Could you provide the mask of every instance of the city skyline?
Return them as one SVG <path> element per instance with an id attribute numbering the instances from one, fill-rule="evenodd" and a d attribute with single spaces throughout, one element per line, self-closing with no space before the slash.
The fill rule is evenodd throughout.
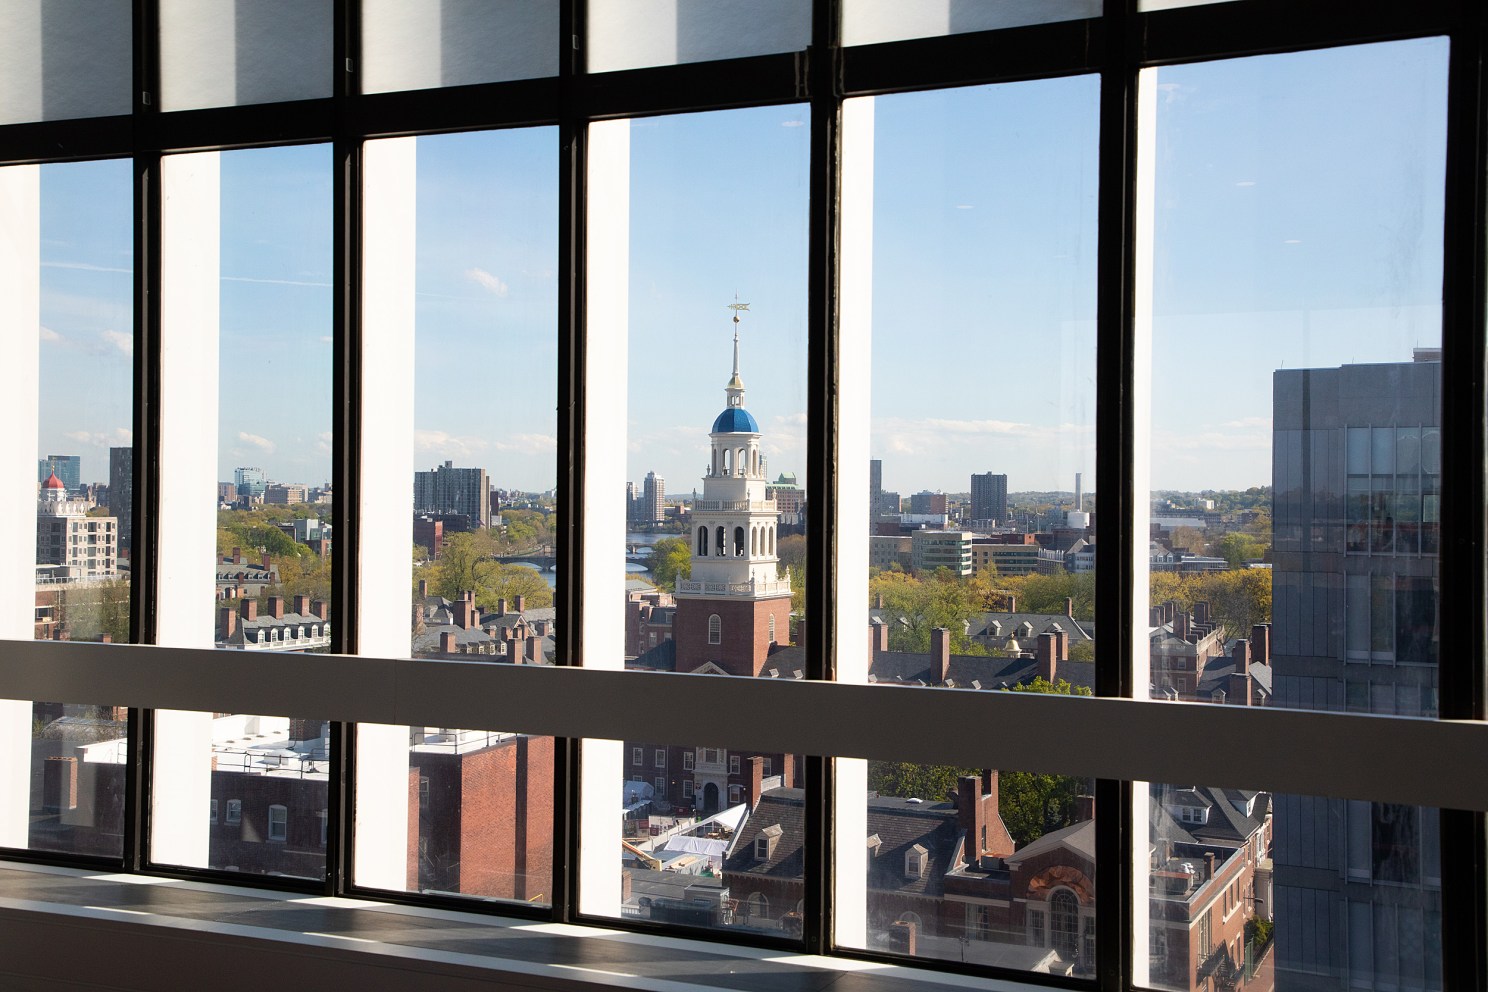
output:
<path id="1" fill-rule="evenodd" d="M 1410 349 L 1440 343 L 1441 193 L 1445 41 L 1424 40 L 1274 59 L 1259 95 L 1274 112 L 1237 130 L 1224 83 L 1244 62 L 1163 68 L 1154 77 L 1157 107 L 1153 395 L 1153 488 L 1193 491 L 1264 486 L 1270 474 L 1269 377 L 1276 369 L 1409 360 Z M 1082 77 L 876 98 L 873 456 L 885 460 L 885 490 L 963 492 L 971 474 L 995 467 L 1012 492 L 1069 490 L 1076 470 L 1094 479 L 1095 79 Z M 742 330 L 747 403 L 770 438 L 770 471 L 804 474 L 806 107 L 795 105 L 632 121 L 629 479 L 654 471 L 677 493 L 699 486 L 706 452 L 694 425 L 713 414 L 728 362 L 728 301 L 751 302 Z M 415 463 L 482 466 L 501 487 L 544 492 L 556 483 L 556 132 L 536 129 L 419 139 Z M 319 145 L 223 154 L 222 374 L 218 478 L 247 463 L 281 480 L 318 484 L 329 477 L 330 393 L 330 148 Z M 130 443 L 132 322 L 128 163 L 113 161 L 43 168 L 42 393 L 70 399 L 44 403 L 38 453 L 80 454 L 84 482 L 107 478 L 107 447 Z M 1316 114 L 1329 101 L 1364 102 L 1408 140 L 1382 154 L 1347 118 Z M 940 369 L 972 363 L 987 389 L 930 389 Z M 1348 188 L 1323 197 L 1344 158 Z M 241 368 L 268 369 L 270 380 L 241 381 Z M 970 116 L 979 127 L 946 129 L 943 120 Z M 1283 95 L 1309 93 L 1295 110 Z M 1224 360 L 1200 360 L 1215 346 Z"/>

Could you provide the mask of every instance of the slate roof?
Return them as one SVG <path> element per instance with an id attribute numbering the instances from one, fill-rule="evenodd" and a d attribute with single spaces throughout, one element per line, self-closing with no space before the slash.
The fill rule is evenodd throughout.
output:
<path id="1" fill-rule="evenodd" d="M 1062 846 L 1069 848 L 1093 863 L 1095 859 L 1095 827 L 1094 820 L 1083 820 L 1041 836 L 1005 859 L 1009 865 L 1015 865 L 1026 859 Z"/>
<path id="2" fill-rule="evenodd" d="M 1215 843 L 1230 847 L 1241 847 L 1261 829 L 1270 810 L 1271 798 L 1269 794 L 1246 790 L 1211 787 L 1180 788 L 1169 786 L 1153 786 L 1154 806 L 1209 807 L 1208 822 L 1204 824 L 1186 823 L 1180 827 L 1196 844 Z M 1247 816 L 1241 807 L 1253 801 L 1252 814 Z M 1183 838 L 1169 832 L 1168 837 L 1176 842 Z"/>
<path id="3" fill-rule="evenodd" d="M 1038 676 L 1038 664 L 1035 658 L 1004 658 L 953 654 L 950 658 L 948 675 L 958 688 L 999 689 L 1032 682 Z M 876 655 L 870 666 L 870 677 L 879 684 L 941 685 L 938 672 L 932 672 L 934 658 L 931 654 L 889 652 Z M 1093 662 L 1062 661 L 1056 665 L 1055 680 L 1063 679 L 1075 686 L 1094 688 L 1095 667 Z"/>
<path id="4" fill-rule="evenodd" d="M 878 855 L 869 854 L 869 886 L 870 890 L 900 892 L 936 898 L 944 894 L 944 876 L 956 868 L 963 844 L 955 804 L 914 802 L 903 798 L 874 796 L 867 801 L 867 832 L 880 840 Z M 726 879 L 729 875 L 800 879 L 803 872 L 804 790 L 781 788 L 764 792 L 754 810 L 740 826 L 723 867 Z M 771 859 L 764 862 L 756 861 L 754 842 L 762 831 L 777 824 L 782 830 Z M 922 878 L 905 877 L 906 854 L 917 844 L 928 854 Z"/>

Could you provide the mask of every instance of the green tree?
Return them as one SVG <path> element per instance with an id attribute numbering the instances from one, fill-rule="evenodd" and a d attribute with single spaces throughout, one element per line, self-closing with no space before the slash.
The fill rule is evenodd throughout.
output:
<path id="1" fill-rule="evenodd" d="M 1247 561 L 1263 559 L 1268 549 L 1266 545 L 1259 539 L 1247 533 L 1239 531 L 1231 531 L 1220 538 L 1216 545 L 1216 553 L 1227 561 L 1231 568 L 1242 568 Z"/>
<path id="2" fill-rule="evenodd" d="M 879 795 L 940 801 L 954 795 L 958 776 L 979 774 L 976 770 L 945 766 L 930 766 L 904 762 L 868 761 L 868 788 Z"/>
<path id="3" fill-rule="evenodd" d="M 84 585 L 62 592 L 61 618 L 70 639 L 81 641 L 97 641 L 107 634 L 114 643 L 128 643 L 130 633 L 130 604 L 131 588 L 129 579 L 121 577 L 92 585 Z"/>
<path id="4" fill-rule="evenodd" d="M 552 605 L 552 592 L 539 572 L 525 566 L 504 564 L 493 559 L 496 550 L 494 538 L 487 532 L 456 533 L 447 539 L 437 560 L 423 569 L 421 577 L 428 578 L 431 593 L 453 600 L 466 591 L 473 591 L 478 605 L 485 609 L 492 609 L 500 598 L 513 599 L 518 595 L 524 596 L 528 607 L 544 607 Z"/>
<path id="5" fill-rule="evenodd" d="M 688 540 L 681 538 L 662 538 L 655 543 L 650 560 L 650 570 L 653 578 L 657 585 L 669 591 L 675 590 L 677 580 L 690 578 L 691 548 Z"/>

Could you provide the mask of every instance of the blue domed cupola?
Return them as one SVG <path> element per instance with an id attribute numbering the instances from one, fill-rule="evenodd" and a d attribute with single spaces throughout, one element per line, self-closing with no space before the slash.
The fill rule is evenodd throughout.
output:
<path id="1" fill-rule="evenodd" d="M 765 461 L 760 452 L 760 429 L 757 421 L 743 406 L 744 388 L 740 374 L 739 313 L 748 304 L 734 304 L 733 370 L 725 387 L 726 407 L 715 420 L 711 430 L 712 448 L 709 478 L 751 479 L 765 479 Z"/>

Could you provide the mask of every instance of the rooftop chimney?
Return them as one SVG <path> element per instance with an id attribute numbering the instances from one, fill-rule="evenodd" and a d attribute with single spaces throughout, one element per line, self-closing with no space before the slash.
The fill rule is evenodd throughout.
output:
<path id="1" fill-rule="evenodd" d="M 525 609 L 525 596 L 521 595 L 517 595 L 514 599 L 514 611 L 517 613 L 524 613 Z"/>
<path id="2" fill-rule="evenodd" d="M 243 564 L 242 548 L 235 546 L 232 550 L 232 562 L 235 564 Z"/>
<path id="3" fill-rule="evenodd" d="M 267 601 L 267 610 L 269 615 L 276 619 L 283 619 L 285 612 L 285 604 L 283 596 L 270 596 Z"/>
<path id="4" fill-rule="evenodd" d="M 1036 672 L 1037 676 L 1051 683 L 1055 681 L 1057 669 L 1056 665 L 1058 646 L 1058 635 L 1051 633 L 1038 634 L 1036 653 L 1037 663 Z"/>
<path id="5" fill-rule="evenodd" d="M 959 776 L 956 797 L 958 826 L 964 833 L 963 856 L 966 864 L 974 866 L 979 864 L 983 843 L 986 820 L 983 802 L 982 779 L 975 775 Z"/>
<path id="6" fill-rule="evenodd" d="M 1253 626 L 1251 634 L 1251 656 L 1256 663 L 1270 665 L 1270 640 L 1271 626 L 1266 623 Z"/>
<path id="7" fill-rule="evenodd" d="M 312 615 L 319 619 L 324 620 L 328 619 L 328 606 L 326 602 L 322 600 L 313 600 L 311 603 L 311 611 Z"/>
<path id="8" fill-rule="evenodd" d="M 450 631 L 446 631 L 440 633 L 440 653 L 445 655 L 457 653 L 456 636 L 454 632 Z"/>
<path id="9" fill-rule="evenodd" d="M 237 612 L 232 606 L 225 606 L 220 609 L 219 639 L 225 641 L 229 640 L 235 632 L 237 627 Z"/>
<path id="10" fill-rule="evenodd" d="M 302 616 L 309 615 L 309 597 L 304 595 L 297 595 L 293 597 L 292 612 Z"/>
<path id="11" fill-rule="evenodd" d="M 763 768 L 764 757 L 760 756 L 753 756 L 748 759 L 748 780 L 746 784 L 746 801 L 751 811 L 756 807 L 762 794 Z"/>
<path id="12" fill-rule="evenodd" d="M 255 621 L 258 617 L 258 603 L 256 598 L 246 597 L 239 602 L 241 602 L 240 610 L 242 619 L 246 621 Z"/>
<path id="13" fill-rule="evenodd" d="M 1091 795 L 1078 795 L 1075 799 L 1075 805 L 1073 817 L 1074 822 L 1082 822 L 1094 819 L 1095 811 L 1095 797 Z"/>
<path id="14" fill-rule="evenodd" d="M 1070 597 L 1066 597 L 1064 602 L 1065 604 L 1065 613 L 1066 617 L 1073 618 L 1073 599 Z"/>
<path id="15" fill-rule="evenodd" d="M 1228 687 L 1227 702 L 1232 704 L 1249 706 L 1253 704 L 1251 679 L 1246 675 L 1239 672 L 1232 672 L 1228 677 L 1227 683 Z"/>
<path id="16" fill-rule="evenodd" d="M 1207 624 L 1210 622 L 1210 604 L 1206 601 L 1199 601 L 1194 604 L 1193 616 L 1196 623 Z"/>
<path id="17" fill-rule="evenodd" d="M 418 594 L 420 598 L 428 598 L 428 581 L 425 579 L 420 579 L 418 583 Z"/>
<path id="18" fill-rule="evenodd" d="M 937 627 L 931 630 L 931 676 L 938 682 L 946 682 L 949 678 L 950 654 L 951 637 L 949 629 Z"/>
<path id="19" fill-rule="evenodd" d="M 497 600 L 496 614 L 500 616 L 505 616 L 507 613 L 507 599 L 503 597 Z"/>
<path id="20" fill-rule="evenodd" d="M 1234 664 L 1234 673 L 1241 675 L 1247 675 L 1250 661 L 1250 643 L 1242 639 L 1236 641 L 1232 650 L 1232 657 Z"/>

